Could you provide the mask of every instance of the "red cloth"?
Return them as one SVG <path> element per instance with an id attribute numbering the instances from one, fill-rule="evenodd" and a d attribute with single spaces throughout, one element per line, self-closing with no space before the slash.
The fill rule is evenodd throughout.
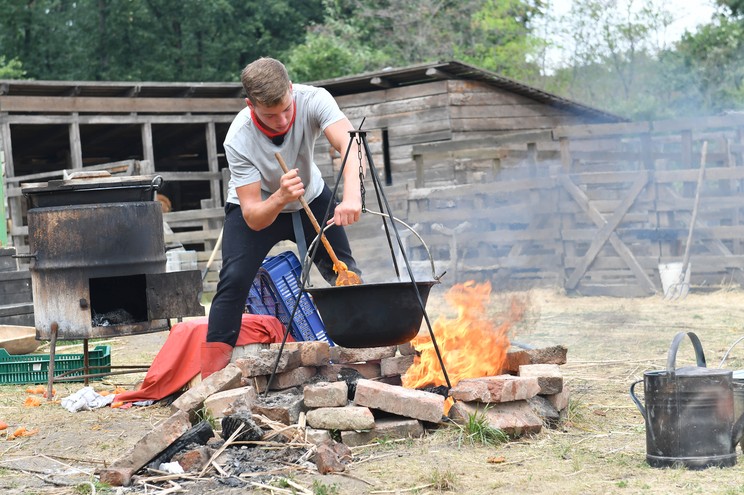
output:
<path id="1" fill-rule="evenodd" d="M 190 380 L 201 372 L 201 344 L 206 341 L 208 318 L 204 317 L 178 323 L 171 328 L 168 338 L 154 360 L 148 371 L 140 389 L 119 394 L 115 397 L 114 402 L 126 402 L 150 400 L 159 400 L 182 389 Z M 276 318 L 271 316 L 243 314 L 239 336 L 236 345 L 240 346 L 255 343 L 273 343 L 282 341 L 285 329 L 284 325 Z M 290 334 L 286 341 L 295 341 Z"/>

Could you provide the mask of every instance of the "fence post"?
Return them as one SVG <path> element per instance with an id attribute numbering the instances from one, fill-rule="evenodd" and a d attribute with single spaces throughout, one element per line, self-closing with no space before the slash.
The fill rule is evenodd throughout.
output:
<path id="1" fill-rule="evenodd" d="M 571 157 L 568 138 L 564 137 L 560 137 L 559 140 L 561 161 L 564 173 L 571 173 Z"/>
<path id="2" fill-rule="evenodd" d="M 1 221 L 0 230 L 0 247 L 3 247 L 7 245 L 7 223 L 5 205 L 5 182 L 4 184 L 5 171 L 4 160 L 1 152 L 0 154 L 0 223 Z"/>

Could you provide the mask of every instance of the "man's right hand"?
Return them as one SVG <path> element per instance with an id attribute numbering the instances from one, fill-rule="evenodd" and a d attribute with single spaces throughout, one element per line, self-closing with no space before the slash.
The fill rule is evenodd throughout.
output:
<path id="1" fill-rule="evenodd" d="M 267 199 L 263 200 L 259 181 L 235 188 L 239 199 L 242 213 L 247 225 L 254 231 L 259 231 L 271 225 L 287 204 L 297 201 L 304 195 L 305 189 L 297 169 L 293 169 L 280 177 L 280 187 Z"/>
<path id="2" fill-rule="evenodd" d="M 305 189 L 297 169 L 291 169 L 280 178 L 280 188 L 277 192 L 280 200 L 284 205 L 298 200 L 304 195 Z"/>

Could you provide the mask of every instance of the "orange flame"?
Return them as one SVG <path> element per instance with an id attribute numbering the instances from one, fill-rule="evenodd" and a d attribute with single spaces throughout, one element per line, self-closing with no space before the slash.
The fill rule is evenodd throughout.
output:
<path id="1" fill-rule="evenodd" d="M 501 373 L 510 343 L 507 335 L 513 324 L 523 318 L 525 306 L 523 302 L 513 299 L 501 322 L 497 324 L 490 320 L 485 313 L 490 301 L 491 286 L 489 282 L 477 285 L 473 280 L 453 286 L 445 295 L 445 301 L 459 313 L 455 319 L 440 317 L 434 322 L 432 329 L 451 383 L 453 387 L 462 379 L 497 375 Z M 411 343 L 420 354 L 403 377 L 403 387 L 415 389 L 430 386 L 447 385 L 432 340 L 428 334 L 417 336 Z"/>

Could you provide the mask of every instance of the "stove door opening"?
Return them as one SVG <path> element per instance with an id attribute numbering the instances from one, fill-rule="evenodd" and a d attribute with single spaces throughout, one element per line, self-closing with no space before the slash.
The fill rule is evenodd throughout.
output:
<path id="1" fill-rule="evenodd" d="M 91 325 L 95 327 L 121 325 L 146 322 L 148 313 L 147 308 L 146 277 L 143 273 L 135 275 L 95 278 L 89 278 L 91 319 Z"/>

